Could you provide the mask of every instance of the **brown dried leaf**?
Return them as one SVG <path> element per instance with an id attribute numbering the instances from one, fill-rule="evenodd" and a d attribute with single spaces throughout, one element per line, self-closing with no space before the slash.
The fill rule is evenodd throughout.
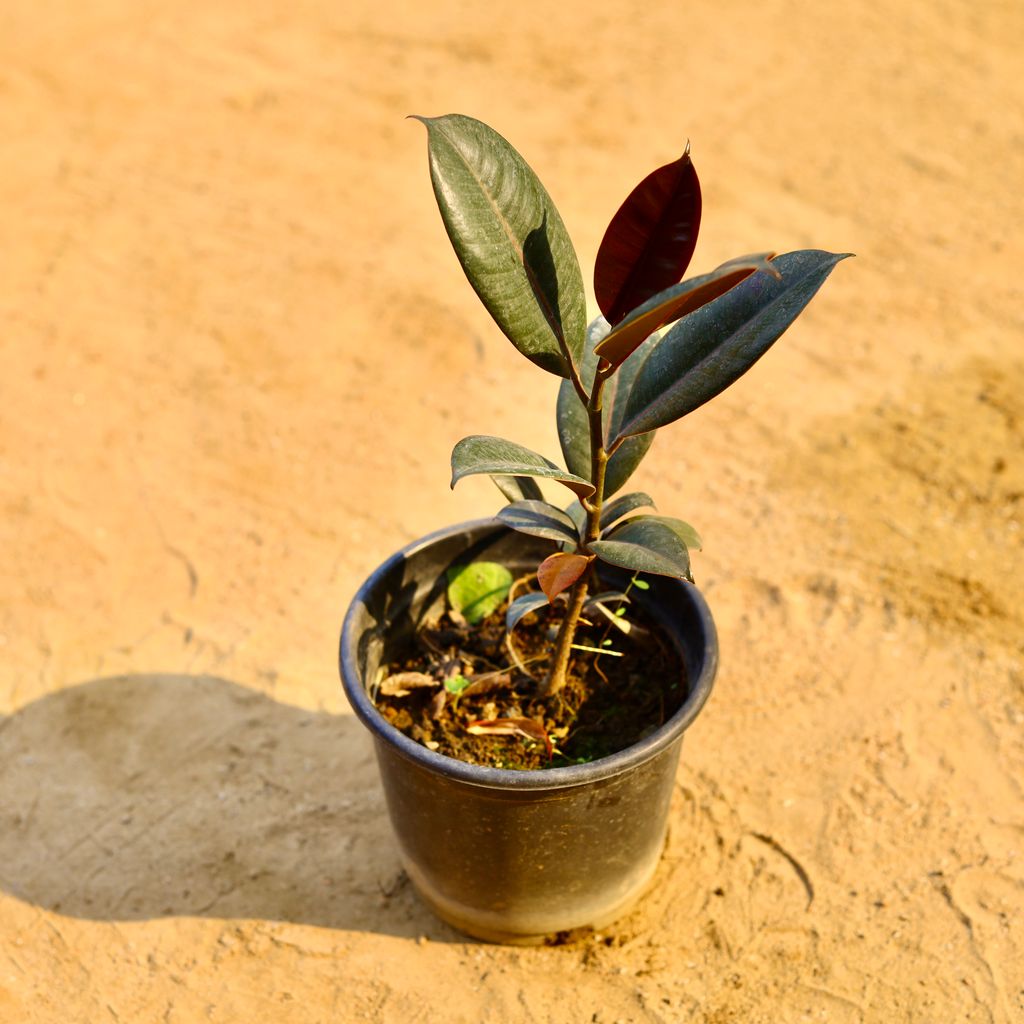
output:
<path id="1" fill-rule="evenodd" d="M 552 753 L 552 745 L 549 737 L 542 724 L 535 720 L 527 718 L 501 718 L 492 720 L 478 720 L 470 723 L 467 727 L 467 731 L 472 735 L 511 736 L 521 736 L 544 744 L 549 757 Z"/>
<path id="2" fill-rule="evenodd" d="M 473 681 L 462 691 L 462 695 L 471 695 L 484 694 L 507 688 L 512 685 L 512 678 L 510 672 L 497 672 L 484 675 Z"/>
<path id="3" fill-rule="evenodd" d="M 443 711 L 447 700 L 447 695 L 446 690 L 442 689 L 435 694 L 430 703 L 429 714 L 432 719 L 437 719 Z"/>
<path id="4" fill-rule="evenodd" d="M 401 672 L 389 676 L 382 681 L 379 688 L 379 693 L 385 696 L 400 697 L 407 696 L 413 689 L 433 688 L 441 685 L 439 681 L 426 673 L 416 672 Z"/>

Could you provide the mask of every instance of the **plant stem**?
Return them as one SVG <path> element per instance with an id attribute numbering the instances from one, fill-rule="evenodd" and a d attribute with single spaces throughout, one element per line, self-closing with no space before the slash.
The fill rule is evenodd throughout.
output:
<path id="1" fill-rule="evenodd" d="M 605 381 L 614 370 L 606 364 L 599 365 L 592 390 L 587 402 L 591 456 L 591 480 L 595 488 L 593 496 L 581 502 L 588 514 L 584 537 L 577 550 L 580 555 L 591 556 L 590 544 L 600 537 L 600 519 L 603 502 L 606 470 L 609 456 L 604 447 L 602 419 L 602 398 Z M 593 571 L 591 566 L 570 589 L 567 611 L 558 633 L 555 652 L 549 673 L 539 690 L 539 696 L 543 698 L 556 694 L 565 684 L 573 642 Z"/>

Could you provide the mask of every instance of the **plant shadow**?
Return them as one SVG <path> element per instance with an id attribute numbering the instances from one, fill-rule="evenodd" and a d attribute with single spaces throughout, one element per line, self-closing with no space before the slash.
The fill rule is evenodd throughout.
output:
<path id="1" fill-rule="evenodd" d="M 454 942 L 470 941 L 437 920 L 418 901 L 401 868 L 388 821 L 370 738 L 354 717 L 302 710 L 218 677 L 148 674 L 98 679 L 45 696 L 0 721 L 0 888 L 22 900 L 72 917 L 118 921 L 180 916 L 265 919 Z"/>

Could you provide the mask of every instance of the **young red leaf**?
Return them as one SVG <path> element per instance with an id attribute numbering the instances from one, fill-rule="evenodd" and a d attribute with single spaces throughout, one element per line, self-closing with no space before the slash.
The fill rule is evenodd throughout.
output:
<path id="1" fill-rule="evenodd" d="M 475 735 L 518 735 L 544 744 L 549 758 L 553 752 L 551 741 L 542 724 L 533 719 L 525 718 L 501 718 L 492 720 L 478 720 L 470 723 L 466 728 L 469 733 Z"/>
<path id="2" fill-rule="evenodd" d="M 653 171 L 630 194 L 610 222 L 598 251 L 595 266 L 595 298 L 606 319 L 614 326 L 655 294 L 680 281 L 694 252 L 701 214 L 701 197 L 699 183 L 687 146 L 682 158 Z"/>
<path id="3" fill-rule="evenodd" d="M 549 601 L 553 602 L 558 595 L 576 582 L 586 569 L 593 557 L 561 552 L 556 552 L 544 560 L 538 568 L 537 574 L 538 582 Z"/>
<path id="4" fill-rule="evenodd" d="M 691 279 L 657 294 L 639 308 L 634 310 L 596 346 L 595 353 L 617 367 L 656 330 L 679 319 L 715 299 L 755 272 L 761 270 L 779 279 L 779 272 L 768 262 L 775 253 L 763 253 L 730 260 L 709 274 Z"/>

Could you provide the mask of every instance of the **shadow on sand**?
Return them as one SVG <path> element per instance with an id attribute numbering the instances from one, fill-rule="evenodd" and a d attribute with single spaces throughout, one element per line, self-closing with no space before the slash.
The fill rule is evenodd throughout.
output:
<path id="1" fill-rule="evenodd" d="M 421 907 L 402 872 L 390 830 L 369 737 L 354 718 L 301 710 L 219 678 L 152 674 L 95 680 L 51 694 L 0 720 L 0 887 L 20 899 L 69 916 L 103 920 L 141 920 L 174 915 L 276 920 L 439 940 L 465 941 Z"/>

